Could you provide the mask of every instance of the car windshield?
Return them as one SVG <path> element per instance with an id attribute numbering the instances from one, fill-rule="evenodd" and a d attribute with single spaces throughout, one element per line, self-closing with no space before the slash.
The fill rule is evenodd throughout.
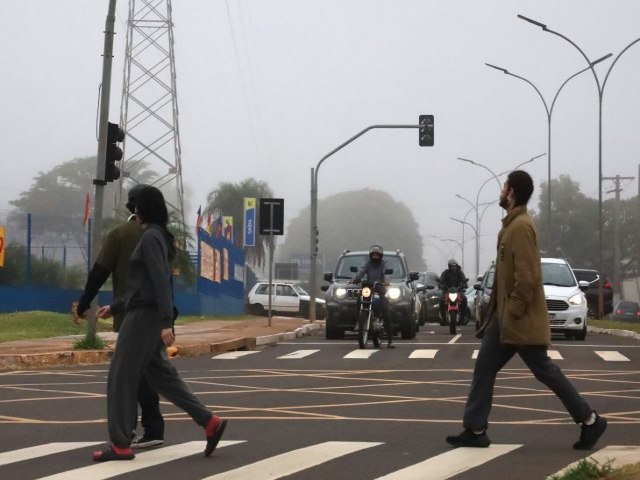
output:
<path id="1" fill-rule="evenodd" d="M 297 285 L 293 285 L 294 290 L 300 295 L 308 295 L 308 294 L 301 286 Z"/>
<path id="2" fill-rule="evenodd" d="M 571 270 L 567 264 L 563 263 L 542 263 L 542 279 L 544 285 L 566 287 L 571 287 L 576 285 L 574 277 Z"/>
<path id="3" fill-rule="evenodd" d="M 489 270 L 486 274 L 486 276 L 484 286 L 489 288 L 493 288 L 494 278 L 495 274 L 495 270 Z"/>
<path id="4" fill-rule="evenodd" d="M 620 310 L 624 312 L 635 313 L 638 309 L 638 304 L 634 302 L 628 301 L 620 301 L 617 307 L 617 310 Z"/>
<path id="5" fill-rule="evenodd" d="M 350 279 L 354 277 L 355 273 L 351 271 L 351 267 L 355 267 L 359 270 L 363 267 L 368 259 L 368 254 L 364 254 L 360 255 L 348 255 L 341 258 L 336 269 L 336 279 Z M 392 269 L 393 273 L 385 276 L 391 280 L 396 279 L 396 280 L 405 278 L 406 276 L 401 258 L 397 256 L 385 256 L 384 259 L 386 269 Z"/>

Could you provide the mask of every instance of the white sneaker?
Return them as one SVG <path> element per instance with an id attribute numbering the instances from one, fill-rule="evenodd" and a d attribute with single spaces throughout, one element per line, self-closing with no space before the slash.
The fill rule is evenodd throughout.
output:
<path id="1" fill-rule="evenodd" d="M 137 449 L 146 448 L 157 446 L 164 444 L 164 439 L 156 439 L 150 438 L 145 435 L 139 436 L 134 439 L 131 444 L 131 448 Z"/>

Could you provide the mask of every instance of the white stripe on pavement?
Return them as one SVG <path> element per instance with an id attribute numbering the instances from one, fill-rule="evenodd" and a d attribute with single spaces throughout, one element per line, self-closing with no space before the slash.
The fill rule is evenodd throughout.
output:
<path id="1" fill-rule="evenodd" d="M 477 350 L 476 348 L 473 352 L 472 357 L 472 359 L 477 359 L 479 352 L 478 348 Z"/>
<path id="2" fill-rule="evenodd" d="M 522 446 L 505 444 L 499 445 L 494 444 L 487 448 L 457 448 L 397 471 L 391 473 L 378 479 L 379 480 L 442 480 L 450 478 L 465 471 L 483 464 L 493 459 L 508 453 Z"/>
<path id="3" fill-rule="evenodd" d="M 237 359 L 241 357 L 253 354 L 258 353 L 257 349 L 252 351 L 235 351 L 227 352 L 211 357 L 214 359 Z"/>
<path id="4" fill-rule="evenodd" d="M 315 353 L 319 352 L 321 350 L 315 349 L 311 349 L 307 350 L 298 350 L 282 356 L 277 357 L 277 359 L 299 359 L 307 357 L 314 354 Z"/>
<path id="5" fill-rule="evenodd" d="M 345 455 L 382 444 L 378 442 L 346 442 L 330 441 L 278 455 L 232 470 L 201 479 L 203 480 L 243 480 L 250 479 L 273 480 L 288 476 Z"/>
<path id="6" fill-rule="evenodd" d="M 0 453 L 0 466 L 48 455 L 55 454 L 71 450 L 104 443 L 105 442 L 54 442 L 16 450 Z"/>
<path id="7" fill-rule="evenodd" d="M 547 353 L 549 358 L 553 360 L 562 360 L 563 358 L 559 351 L 555 350 L 548 350 Z"/>
<path id="8" fill-rule="evenodd" d="M 379 350 L 367 349 L 358 349 L 352 351 L 343 357 L 343 358 L 354 359 L 367 359 L 369 358 Z"/>
<path id="9" fill-rule="evenodd" d="M 617 351 L 595 351 L 596 354 L 606 361 L 629 361 L 631 360 Z"/>
<path id="10" fill-rule="evenodd" d="M 435 358 L 436 354 L 437 354 L 438 350 L 434 349 L 416 349 L 410 354 L 409 358 L 418 358 L 425 359 L 423 358 L 431 359 Z"/>
<path id="11" fill-rule="evenodd" d="M 101 480 L 115 477 L 146 468 L 152 467 L 158 465 L 196 454 L 202 455 L 206 444 L 206 441 L 193 441 L 137 454 L 135 460 L 125 461 L 111 461 L 103 463 L 97 463 L 89 466 L 63 472 L 42 478 L 38 480 Z M 245 441 L 220 441 L 217 448 L 219 448 L 245 442 Z"/>
<path id="12" fill-rule="evenodd" d="M 462 336 L 461 334 L 458 334 L 452 338 L 448 343 L 449 344 L 453 344 L 457 342 Z"/>

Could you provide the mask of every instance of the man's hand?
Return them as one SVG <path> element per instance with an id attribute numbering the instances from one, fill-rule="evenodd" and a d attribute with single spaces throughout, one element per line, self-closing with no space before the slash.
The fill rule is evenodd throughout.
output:
<path id="1" fill-rule="evenodd" d="M 83 323 L 82 322 L 81 320 L 86 318 L 85 315 L 80 316 L 77 311 L 77 308 L 79 303 L 77 301 L 73 301 L 71 307 L 71 314 L 72 320 L 75 325 L 79 325 Z"/>
<path id="2" fill-rule="evenodd" d="M 107 306 L 98 307 L 96 311 L 96 317 L 98 318 L 105 319 L 110 318 L 112 314 L 111 312 L 111 308 L 108 304 Z"/>
<path id="3" fill-rule="evenodd" d="M 169 347 L 174 343 L 175 339 L 175 335 L 172 328 L 166 328 L 162 330 L 161 335 L 162 340 L 165 345 L 165 346 Z"/>

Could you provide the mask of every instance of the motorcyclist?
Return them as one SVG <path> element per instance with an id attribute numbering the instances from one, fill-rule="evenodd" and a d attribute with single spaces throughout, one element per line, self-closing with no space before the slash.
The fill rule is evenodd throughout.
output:
<path id="1" fill-rule="evenodd" d="M 376 286 L 376 291 L 380 297 L 383 322 L 387 333 L 388 343 L 387 348 L 395 348 L 392 341 L 392 328 L 388 312 L 388 304 L 386 296 L 386 292 L 385 263 L 383 259 L 384 254 L 382 246 L 375 244 L 369 248 L 369 259 L 361 269 L 360 269 L 352 280 L 356 284 L 365 277 L 369 282 L 380 282 L 383 284 Z"/>
<path id="2" fill-rule="evenodd" d="M 461 316 L 466 314 L 467 310 L 467 300 L 464 291 L 466 289 L 468 280 L 458 263 L 455 259 L 451 258 L 448 262 L 448 268 L 443 271 L 440 277 L 439 281 L 443 294 L 440 304 L 440 310 L 441 318 L 446 319 L 447 311 L 447 298 L 446 296 L 449 288 L 454 287 L 459 290 L 461 301 Z"/>

